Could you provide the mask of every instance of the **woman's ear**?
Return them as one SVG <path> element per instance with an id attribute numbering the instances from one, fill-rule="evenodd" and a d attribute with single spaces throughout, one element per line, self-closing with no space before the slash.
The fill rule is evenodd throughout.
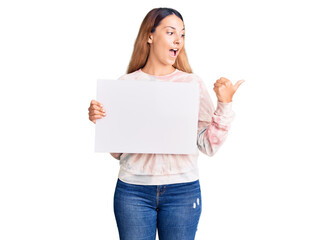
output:
<path id="1" fill-rule="evenodd" d="M 150 43 L 151 45 L 153 37 L 152 35 L 149 35 L 148 39 L 148 43 Z"/>

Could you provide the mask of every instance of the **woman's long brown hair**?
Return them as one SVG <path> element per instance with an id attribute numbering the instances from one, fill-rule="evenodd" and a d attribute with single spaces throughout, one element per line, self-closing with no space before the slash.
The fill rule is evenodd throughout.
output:
<path id="1" fill-rule="evenodd" d="M 150 11 L 145 17 L 140 27 L 140 29 L 134 45 L 134 49 L 131 58 L 127 71 L 127 73 L 131 73 L 139 69 L 144 67 L 147 61 L 149 56 L 150 46 L 148 42 L 149 34 L 154 32 L 156 28 L 163 19 L 168 16 L 172 14 L 176 15 L 178 17 L 183 21 L 183 19 L 180 13 L 174 9 L 170 8 L 155 8 Z M 185 49 L 185 43 L 177 58 L 173 66 L 177 69 L 188 73 L 192 73 L 192 70 L 189 64 Z"/>

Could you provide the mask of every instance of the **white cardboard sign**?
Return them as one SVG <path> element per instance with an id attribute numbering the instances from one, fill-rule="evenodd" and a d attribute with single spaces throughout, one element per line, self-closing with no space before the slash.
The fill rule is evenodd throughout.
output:
<path id="1" fill-rule="evenodd" d="M 96 100 L 103 104 L 107 115 L 104 118 L 96 120 L 95 133 L 95 152 L 130 153 L 182 154 L 195 154 L 197 147 L 197 132 L 199 108 L 199 87 L 198 83 L 175 82 L 160 82 L 140 80 L 107 80 L 97 79 L 97 95 Z"/>

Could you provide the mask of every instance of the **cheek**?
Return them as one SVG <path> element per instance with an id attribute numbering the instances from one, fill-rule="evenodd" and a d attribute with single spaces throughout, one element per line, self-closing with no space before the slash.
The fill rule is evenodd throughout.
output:
<path id="1" fill-rule="evenodd" d="M 170 45 L 171 47 L 170 43 L 164 42 L 166 41 L 163 41 L 159 42 L 158 46 L 155 47 L 157 47 L 156 49 L 159 55 L 164 56 L 169 54 L 169 49 L 171 48 Z"/>

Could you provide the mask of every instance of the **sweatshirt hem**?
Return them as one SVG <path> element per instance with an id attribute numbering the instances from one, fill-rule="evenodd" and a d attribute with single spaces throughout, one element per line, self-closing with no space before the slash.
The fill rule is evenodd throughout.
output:
<path id="1" fill-rule="evenodd" d="M 199 175 L 198 168 L 195 168 L 187 172 L 174 174 L 160 175 L 139 175 L 131 173 L 123 169 L 119 170 L 118 178 L 122 181 L 130 184 L 145 185 L 162 185 L 169 184 L 182 183 L 195 181 L 199 179 Z"/>

